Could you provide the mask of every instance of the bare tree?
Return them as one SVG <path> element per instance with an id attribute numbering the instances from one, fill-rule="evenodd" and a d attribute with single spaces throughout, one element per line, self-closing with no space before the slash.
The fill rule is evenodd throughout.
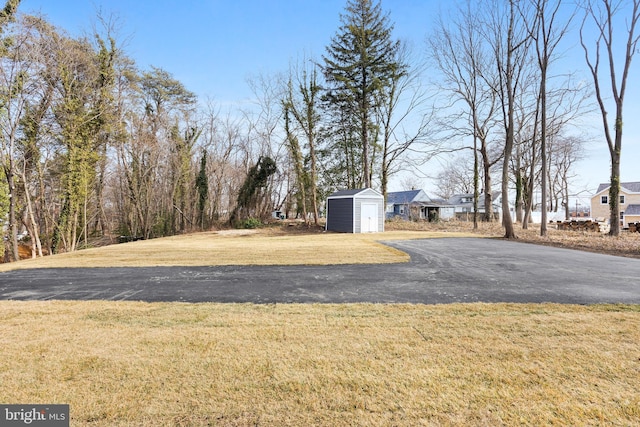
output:
<path id="1" fill-rule="evenodd" d="M 509 198 L 509 182 L 510 162 L 514 147 L 516 132 L 515 125 L 516 101 L 517 93 L 520 89 L 523 69 L 529 60 L 529 49 L 531 40 L 522 21 L 532 19 L 518 10 L 518 0 L 510 0 L 506 2 L 490 1 L 491 8 L 486 25 L 485 37 L 492 50 L 495 74 L 499 84 L 494 88 L 500 100 L 505 141 L 501 183 L 503 224 L 505 231 L 505 238 L 513 239 L 517 238 L 510 211 Z"/>
<path id="2" fill-rule="evenodd" d="M 390 178 L 400 170 L 406 157 L 410 153 L 415 156 L 430 157 L 432 153 L 420 146 L 425 143 L 429 135 L 433 113 L 424 109 L 427 98 L 425 89 L 421 84 L 424 67 L 424 61 L 411 61 L 411 52 L 407 43 L 401 43 L 395 54 L 395 62 L 398 66 L 390 74 L 388 84 L 380 89 L 380 100 L 376 109 L 378 123 L 380 128 L 381 150 L 380 180 L 382 194 L 386 198 Z M 418 112 L 421 119 L 415 128 L 408 128 L 409 118 L 413 116 Z"/>
<path id="3" fill-rule="evenodd" d="M 548 73 L 556 48 L 568 31 L 573 14 L 563 21 L 559 21 L 561 0 L 532 0 L 532 4 L 536 11 L 536 20 L 530 32 L 535 41 L 536 50 L 540 75 L 539 100 L 540 118 L 540 151 L 542 168 L 541 179 L 542 194 L 541 199 L 541 210 L 542 214 L 540 236 L 547 236 L 547 177 L 546 170 L 548 162 L 547 137 L 547 119 L 548 115 L 547 96 L 547 89 Z"/>
<path id="4" fill-rule="evenodd" d="M 285 129 L 295 167 L 302 206 L 306 222 L 306 210 L 307 198 L 310 198 L 311 210 L 314 220 L 314 224 L 318 226 L 319 215 L 318 204 L 318 169 L 317 150 L 320 131 L 320 102 L 321 88 L 318 78 L 317 66 L 313 65 L 311 69 L 307 68 L 306 60 L 302 66 L 298 65 L 291 70 L 288 84 L 287 97 L 284 103 L 285 107 Z M 290 124 L 288 114 L 292 116 L 292 120 L 302 137 L 305 144 L 298 144 L 296 133 Z M 308 161 L 308 168 L 304 166 Z M 301 152 L 304 146 L 305 153 Z"/>
<path id="5" fill-rule="evenodd" d="M 272 209 L 281 204 L 281 199 L 287 196 L 282 190 L 282 184 L 288 174 L 289 162 L 285 161 L 288 155 L 288 151 L 285 143 L 286 139 L 282 126 L 283 112 L 281 101 L 283 97 L 284 88 L 282 84 L 283 77 L 279 75 L 258 74 L 247 79 L 254 96 L 254 105 L 249 109 L 243 110 L 246 136 L 245 152 L 247 160 L 245 165 L 247 174 L 259 162 L 260 158 L 268 158 L 276 162 L 277 169 L 273 174 L 269 174 L 268 181 L 263 191 L 259 192 L 260 199 L 256 205 L 256 215 L 262 218 L 269 217 Z"/>
<path id="6" fill-rule="evenodd" d="M 13 260 L 19 260 L 18 243 L 19 213 L 20 199 L 19 177 L 26 178 L 26 163 L 30 160 L 39 161 L 29 157 L 36 156 L 35 151 L 30 151 L 21 137 L 23 124 L 26 117 L 34 118 L 36 105 L 45 102 L 44 109 L 48 107 L 49 98 L 44 98 L 47 91 L 40 75 L 42 64 L 40 37 L 40 19 L 24 16 L 11 29 L 11 43 L 7 42 L 0 57 L 0 106 L 2 110 L 0 117 L 0 149 L 2 154 L 0 162 L 8 188 L 9 203 L 8 210 L 8 223 L 10 255 Z M 22 185 L 28 199 L 27 207 L 29 211 L 31 234 L 34 239 L 39 239 L 35 223 L 28 185 L 23 180 Z M 5 16 L 11 2 L 7 2 L 4 12 L 0 13 L 0 23 L 4 26 L 14 22 L 14 18 Z M 20 150 L 23 155 L 22 166 L 19 158 Z"/>
<path id="7" fill-rule="evenodd" d="M 514 124 L 514 145 L 515 155 L 511 158 L 510 162 L 515 190 L 515 197 L 514 201 L 516 221 L 522 223 L 523 228 L 527 228 L 528 221 L 527 212 L 532 203 L 529 185 L 537 175 L 535 170 L 538 165 L 539 151 L 539 139 L 537 135 L 539 127 L 538 92 L 538 81 L 539 75 L 533 63 L 528 61 L 523 67 L 519 85 L 520 89 L 516 92 L 515 101 Z"/>
<path id="8" fill-rule="evenodd" d="M 467 2 L 464 9 L 458 10 L 457 17 L 449 20 L 449 24 L 440 21 L 437 32 L 431 39 L 430 45 L 433 59 L 444 79 L 442 90 L 448 99 L 453 99 L 453 107 L 459 100 L 464 105 L 462 113 L 456 112 L 445 119 L 445 126 L 449 127 L 453 133 L 465 137 L 469 136 L 473 137 L 474 163 L 474 227 L 477 221 L 477 206 L 479 194 L 479 176 L 483 175 L 483 185 L 485 208 L 485 220 L 490 221 L 492 209 L 492 168 L 502 156 L 501 152 L 496 153 L 491 147 L 491 136 L 492 128 L 496 123 L 497 104 L 496 75 L 489 71 L 491 60 L 481 35 L 482 23 L 480 19 L 480 8 L 475 8 L 477 3 Z M 478 153 L 482 164 L 482 174 L 478 171 Z M 462 129 L 452 128 L 461 122 L 465 123 Z"/>
<path id="9" fill-rule="evenodd" d="M 241 158 L 241 149 L 243 136 L 239 118 L 228 112 L 222 117 L 213 102 L 209 100 L 205 106 L 204 116 L 202 121 L 203 133 L 201 140 L 202 148 L 208 153 L 207 170 L 209 192 L 211 193 L 207 216 L 215 222 L 220 221 L 225 221 L 235 202 L 234 196 L 240 188 L 245 170 Z"/>
<path id="10" fill-rule="evenodd" d="M 550 193 L 560 195 L 562 202 L 560 203 L 565 209 L 565 219 L 570 220 L 570 214 L 569 197 L 570 193 L 569 186 L 575 175 L 572 171 L 575 163 L 583 159 L 584 155 L 583 145 L 583 141 L 580 137 L 574 136 L 550 135 L 551 146 L 554 150 L 549 152 L 551 161 L 550 167 L 551 175 L 550 174 L 551 182 L 555 184 Z"/>
<path id="11" fill-rule="evenodd" d="M 610 215 L 610 235 L 618 236 L 620 232 L 619 207 L 620 175 L 620 168 L 623 134 L 623 110 L 628 78 L 633 57 L 638 51 L 638 42 L 640 35 L 636 34 L 636 26 L 640 18 L 640 0 L 625 1 L 611 0 L 586 0 L 583 5 L 585 14 L 580 31 L 580 42 L 583 48 L 587 65 L 593 78 L 596 96 L 602 117 L 605 136 L 609 150 L 611 162 L 611 174 L 609 195 Z M 616 61 L 616 55 L 619 46 L 614 40 L 614 33 L 617 28 L 625 28 L 626 42 L 623 61 Z M 615 111 L 614 131 L 612 135 L 608 118 L 609 109 L 603 91 L 607 84 L 610 85 Z M 595 41 L 590 39 L 587 24 L 589 20 L 595 27 Z M 601 50 L 602 46 L 606 50 L 605 71 L 601 71 Z M 619 81 L 617 75 L 620 65 L 622 69 L 622 74 Z M 621 14 L 624 18 L 624 23 L 618 20 Z"/>
<path id="12" fill-rule="evenodd" d="M 455 194 L 463 193 L 466 194 L 473 193 L 475 188 L 474 159 L 470 158 L 466 156 L 458 155 L 444 166 L 440 172 L 436 177 L 436 184 L 438 189 L 436 195 L 447 200 Z"/>

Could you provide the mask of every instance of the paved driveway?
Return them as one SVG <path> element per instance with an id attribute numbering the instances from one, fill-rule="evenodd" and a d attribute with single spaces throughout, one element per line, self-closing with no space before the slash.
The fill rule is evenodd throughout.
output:
<path id="1" fill-rule="evenodd" d="M 63 299 L 68 300 L 133 300 L 154 301 L 286 303 L 335 303 L 358 302 L 394 303 L 513 302 L 550 302 L 588 304 L 595 303 L 640 303 L 640 259 L 632 259 L 498 240 L 470 238 L 435 239 L 386 242 L 412 255 L 410 263 L 378 265 L 171 267 L 83 269 L 41 269 L 0 273 L 0 299 L 31 300 Z"/>

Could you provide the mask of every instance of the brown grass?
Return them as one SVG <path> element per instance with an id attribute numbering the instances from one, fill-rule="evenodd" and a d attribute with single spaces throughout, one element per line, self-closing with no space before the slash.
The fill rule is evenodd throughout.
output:
<path id="1" fill-rule="evenodd" d="M 0 272 L 28 268 L 90 267 L 197 266 L 226 265 L 316 265 L 405 262 L 409 259 L 406 254 L 382 244 L 380 240 L 396 240 L 450 237 L 488 237 L 499 238 L 503 236 L 503 228 L 497 223 L 479 223 L 479 230 L 473 230 L 471 223 L 458 221 L 438 223 L 391 221 L 386 224 L 385 233 L 361 234 L 327 233 L 320 229 L 286 225 L 269 227 L 257 230 L 227 230 L 198 233 L 92 248 L 64 254 L 0 265 Z M 577 249 L 614 255 L 640 258 L 640 233 L 624 233 L 619 237 L 612 237 L 598 233 L 549 230 L 547 237 L 540 237 L 539 225 L 532 225 L 529 230 L 517 229 L 518 239 L 523 242 Z"/>
<path id="2" fill-rule="evenodd" d="M 28 268 L 91 267 L 193 266 L 230 265 L 315 265 L 406 262 L 410 258 L 402 252 L 382 244 L 377 240 L 394 240 L 451 236 L 469 236 L 473 234 L 436 231 L 413 231 L 399 230 L 386 233 L 360 234 L 328 233 L 308 230 L 302 231 L 287 227 L 278 227 L 258 230 L 234 230 L 199 233 L 87 249 L 74 252 L 0 265 L 0 272 Z"/>
<path id="3" fill-rule="evenodd" d="M 2 324 L 0 367 L 0 402 L 70 403 L 73 425 L 109 426 L 204 425 L 345 425 L 634 425 L 640 418 L 640 352 L 640 307 L 485 304 L 435 306 L 413 305 L 290 305 L 154 304 L 123 302 L 0 302 L 0 320 Z"/>
<path id="4" fill-rule="evenodd" d="M 359 304 L 335 305 L 296 305 L 200 304 L 116 302 L 34 302 L 0 301 L 0 403 L 69 403 L 73 426 L 219 426 L 487 425 L 637 425 L 640 418 L 640 351 L 640 306 L 580 306 L 547 304 L 385 305 Z M 379 240 L 469 235 L 471 225 L 458 223 L 442 225 L 403 224 L 416 230 L 393 230 L 398 224 L 390 223 L 383 235 L 346 235 L 271 229 L 249 234 L 235 232 L 207 233 L 113 246 L 14 264 L 10 266 L 108 265 L 129 263 L 184 263 L 200 250 L 199 262 L 294 263 L 307 258 L 370 262 L 358 252 L 372 253 L 387 263 L 407 256 L 375 242 Z M 638 242 L 633 235 L 615 239 L 591 235 L 556 235 L 554 230 L 547 239 L 538 239 L 535 231 L 519 233 L 522 240 L 573 247 L 584 244 L 591 250 L 610 247 L 613 253 L 632 253 Z M 500 227 L 484 226 L 475 235 L 499 237 Z"/>
<path id="5" fill-rule="evenodd" d="M 615 237 L 595 232 L 569 231 L 556 230 L 554 225 L 549 226 L 547 237 L 540 237 L 540 224 L 531 224 L 527 230 L 516 224 L 516 233 L 519 241 L 529 243 L 581 250 L 619 256 L 640 258 L 640 233 L 622 232 L 620 236 Z M 421 222 L 392 221 L 387 223 L 387 230 L 406 230 L 440 232 L 457 233 L 471 233 L 476 236 L 499 238 L 504 237 L 504 231 L 499 223 L 479 223 L 479 230 L 473 230 L 472 223 L 455 221 L 432 224 Z"/>

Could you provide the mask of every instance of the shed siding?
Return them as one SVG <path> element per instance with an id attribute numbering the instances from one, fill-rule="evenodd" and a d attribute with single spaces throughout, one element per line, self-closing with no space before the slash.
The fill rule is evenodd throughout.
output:
<path id="1" fill-rule="evenodd" d="M 384 231 L 384 221 L 385 217 L 384 212 L 384 200 L 379 198 L 358 197 L 355 201 L 356 201 L 355 207 L 354 218 L 354 232 L 358 233 L 362 232 L 362 220 L 361 216 L 362 212 L 362 204 L 376 204 L 378 208 L 378 231 Z"/>
<path id="2" fill-rule="evenodd" d="M 329 230 L 341 232 L 347 232 L 351 233 L 354 232 L 353 217 L 353 206 L 354 198 L 338 198 L 336 199 L 327 199 L 327 229 Z"/>

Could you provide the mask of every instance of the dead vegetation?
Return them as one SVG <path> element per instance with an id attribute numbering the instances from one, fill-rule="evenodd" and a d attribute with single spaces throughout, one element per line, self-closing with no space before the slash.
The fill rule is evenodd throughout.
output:
<path id="1" fill-rule="evenodd" d="M 383 425 L 635 425 L 640 417 L 640 361 L 637 344 L 640 340 L 640 306 L 605 305 L 585 306 L 542 304 L 459 304 L 449 305 L 379 304 L 309 305 L 193 304 L 89 301 L 0 301 L 0 348 L 0 401 L 8 403 L 49 402 L 70 404 L 72 426 L 181 426 L 330 425 L 334 426 Z M 498 224 L 484 224 L 474 233 L 470 224 L 456 222 L 435 224 L 390 222 L 384 234 L 352 235 L 329 233 L 299 225 L 283 225 L 252 231 L 211 232 L 117 245 L 47 258 L 59 265 L 132 262 L 138 257 L 146 262 L 182 262 L 197 253 L 198 262 L 271 262 L 286 256 L 286 262 L 298 262 L 306 257 L 339 256 L 348 261 L 362 251 L 380 259 L 403 259 L 403 253 L 386 250 L 376 240 L 465 236 L 501 237 L 502 231 Z M 538 228 L 518 232 L 521 241 L 623 254 L 625 246 L 637 256 L 638 234 L 613 239 L 606 236 L 551 230 L 548 238 L 540 238 Z"/>
<path id="2" fill-rule="evenodd" d="M 637 344 L 640 339 L 640 318 L 637 306 L 571 306 L 547 304 L 389 305 L 370 304 L 318 305 L 279 304 L 275 305 L 108 302 L 0 302 L 0 317 L 4 332 L 0 336 L 0 402 L 53 402 L 70 404 L 72 426 L 277 426 L 556 425 L 636 425 L 640 415 L 640 362 Z"/>
<path id="3" fill-rule="evenodd" d="M 502 238 L 505 233 L 499 223 L 480 223 L 478 230 L 473 230 L 473 223 L 460 221 L 439 222 L 435 223 L 393 220 L 385 222 L 385 233 L 357 234 L 325 232 L 323 228 L 305 224 L 297 221 L 282 221 L 256 229 L 227 229 L 118 244 L 104 245 L 79 251 L 0 265 L 0 272 L 28 268 L 95 267 L 191 266 L 234 265 L 295 265 L 306 264 L 323 265 L 332 264 L 405 262 L 409 259 L 407 255 L 379 243 L 380 240 L 393 240 L 450 237 L 479 237 Z M 624 232 L 619 238 L 589 231 L 557 230 L 551 225 L 547 237 L 540 237 L 539 225 L 531 225 L 526 229 L 517 229 L 518 241 L 629 257 L 640 258 L 640 233 Z"/>
<path id="4" fill-rule="evenodd" d="M 530 224 L 528 229 L 516 228 L 516 234 L 519 241 L 530 243 L 580 250 L 617 256 L 640 258 L 640 233 L 622 232 L 619 237 L 615 237 L 585 229 L 579 230 L 558 230 L 553 223 L 548 228 L 548 233 L 547 237 L 540 237 L 540 224 Z M 473 224 L 469 222 L 455 221 L 435 223 L 422 222 L 388 221 L 386 227 L 388 231 L 403 229 L 408 229 L 418 231 L 440 231 L 466 233 L 472 233 L 476 235 L 501 239 L 504 235 L 504 231 L 499 223 L 479 223 L 479 230 L 473 230 Z"/>

